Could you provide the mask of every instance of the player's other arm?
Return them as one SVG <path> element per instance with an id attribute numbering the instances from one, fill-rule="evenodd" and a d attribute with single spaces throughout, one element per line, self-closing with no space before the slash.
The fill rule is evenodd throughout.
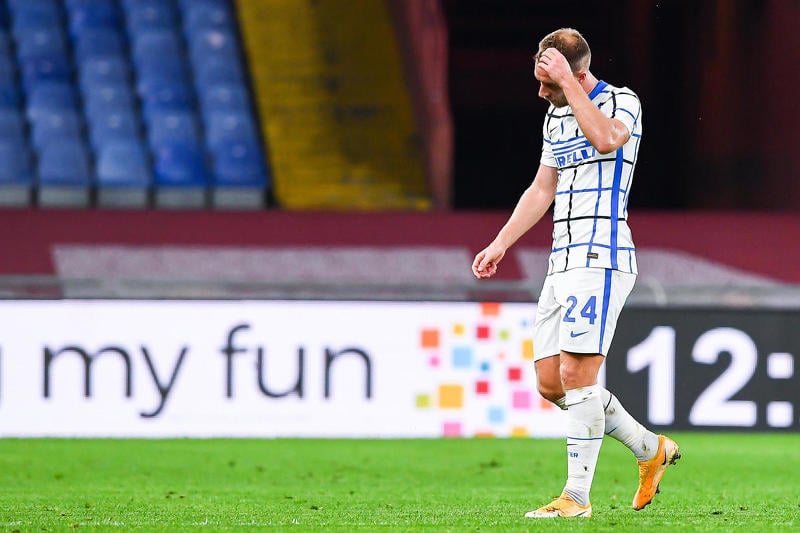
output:
<path id="1" fill-rule="evenodd" d="M 523 235 L 541 219 L 552 203 L 555 196 L 558 174 L 558 169 L 541 164 L 532 183 L 521 196 L 508 220 L 498 233 L 494 240 L 483 250 L 477 254 L 473 262 L 472 269 L 475 276 L 479 278 L 487 278 L 492 276 L 496 273 L 498 264 L 503 258 L 507 250 Z"/>

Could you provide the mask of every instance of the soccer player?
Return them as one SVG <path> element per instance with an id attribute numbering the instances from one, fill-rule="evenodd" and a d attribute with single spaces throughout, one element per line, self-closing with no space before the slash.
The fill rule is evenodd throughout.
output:
<path id="1" fill-rule="evenodd" d="M 642 131 L 641 107 L 638 97 L 627 87 L 618 88 L 596 78 L 589 70 L 591 55 L 588 43 L 578 31 L 564 27 L 544 37 L 535 56 L 535 77 L 540 83 L 538 95 L 551 103 L 544 120 L 542 153 L 538 172 L 495 239 L 476 255 L 471 269 L 478 279 L 493 277 L 508 248 L 541 219 L 554 200 L 553 242 L 548 271 L 538 303 L 533 336 L 539 394 L 567 411 L 567 480 L 561 496 L 541 508 L 525 513 L 527 518 L 590 517 L 592 512 L 589 494 L 604 433 L 627 445 L 639 462 L 639 487 L 633 499 L 633 509 L 640 510 L 650 503 L 668 466 L 680 458 L 679 447 L 672 439 L 647 430 L 624 409 L 616 397 L 597 383 L 597 374 L 609 349 L 619 314 L 633 286 L 637 271 L 635 250 L 627 220 L 627 204 Z"/>

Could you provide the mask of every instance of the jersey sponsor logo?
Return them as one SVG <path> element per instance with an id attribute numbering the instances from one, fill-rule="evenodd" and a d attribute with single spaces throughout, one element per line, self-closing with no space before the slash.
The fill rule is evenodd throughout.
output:
<path id="1" fill-rule="evenodd" d="M 570 337 L 573 338 L 579 337 L 588 333 L 588 329 L 587 331 L 578 332 L 572 331 L 570 331 Z"/>
<path id="2" fill-rule="evenodd" d="M 582 148 L 566 154 L 557 156 L 556 157 L 557 164 L 561 167 L 577 163 L 593 158 L 596 154 L 596 149 L 592 146 L 587 148 Z"/>

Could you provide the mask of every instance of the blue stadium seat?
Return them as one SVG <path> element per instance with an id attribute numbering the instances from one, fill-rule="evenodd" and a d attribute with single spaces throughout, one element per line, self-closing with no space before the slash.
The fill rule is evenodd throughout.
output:
<path id="1" fill-rule="evenodd" d="M 12 58 L 4 55 L 0 55 L 0 83 L 14 83 L 16 80 L 16 67 L 14 62 Z"/>
<path id="2" fill-rule="evenodd" d="M 189 73 L 184 59 L 176 56 L 164 55 L 165 56 L 154 57 L 140 63 L 136 64 L 137 76 L 140 84 L 146 84 L 149 80 L 158 79 L 166 79 L 184 83 L 190 85 Z"/>
<path id="3" fill-rule="evenodd" d="M 153 60 L 157 60 L 164 57 L 170 57 L 179 59 L 183 57 L 183 50 L 181 40 L 178 34 L 174 31 L 166 29 L 148 30 L 133 36 L 131 49 L 133 62 L 138 66 Z"/>
<path id="4" fill-rule="evenodd" d="M 252 142 L 225 142 L 220 145 L 215 153 L 214 164 L 214 178 L 213 182 L 214 186 L 264 188 L 267 183 L 267 173 L 262 154 L 262 149 L 260 145 Z"/>
<path id="5" fill-rule="evenodd" d="M 58 10 L 53 11 L 43 10 L 32 10 L 26 9 L 14 13 L 12 17 L 12 33 L 18 40 L 27 33 L 38 30 L 60 30 L 62 27 L 62 22 L 60 14 Z M 29 5 L 36 5 L 35 1 Z"/>
<path id="6" fill-rule="evenodd" d="M 5 29 L 0 24 L 0 56 L 11 56 L 11 41 Z"/>
<path id="7" fill-rule="evenodd" d="M 73 110 L 51 110 L 40 115 L 33 121 L 31 129 L 32 133 L 31 138 L 34 149 L 40 152 L 45 146 L 62 141 L 68 141 L 82 139 L 83 125 L 83 121 L 80 114 Z"/>
<path id="8" fill-rule="evenodd" d="M 151 171 L 146 149 L 138 140 L 118 140 L 104 144 L 97 154 L 97 170 L 98 206 L 103 207 L 123 207 L 130 208 L 147 206 L 149 189 L 151 184 Z"/>
<path id="9" fill-rule="evenodd" d="M 195 144 L 177 143 L 163 143 L 154 150 L 155 162 L 155 178 L 157 184 L 166 185 L 173 185 L 192 184 L 206 186 L 208 178 L 207 167 L 204 151 Z"/>
<path id="10" fill-rule="evenodd" d="M 25 130 L 25 121 L 21 112 L 16 109 L 4 109 L 0 108 L 0 140 L 7 143 L 14 142 L 22 144 L 27 142 Z"/>
<path id="11" fill-rule="evenodd" d="M 97 0 L 89 2 L 67 4 L 70 34 L 73 36 L 78 36 L 86 30 L 102 28 L 119 28 L 121 20 L 121 14 L 116 3 L 109 0 Z"/>
<path id="12" fill-rule="evenodd" d="M 202 208 L 206 206 L 208 178 L 207 169 L 204 152 L 197 145 L 178 142 L 160 144 L 155 150 L 155 203 L 157 207 L 168 208 Z"/>
<path id="13" fill-rule="evenodd" d="M 137 85 L 137 91 L 142 101 L 144 117 L 148 123 L 154 113 L 165 110 L 191 110 L 193 99 L 192 92 L 188 81 L 177 81 L 169 79 L 155 77 L 151 79 L 141 79 Z"/>
<path id="14" fill-rule="evenodd" d="M 59 4 L 58 0 L 6 0 L 8 7 L 12 14 L 27 11 L 52 12 L 57 12 L 59 8 Z"/>
<path id="15" fill-rule="evenodd" d="M 230 8 L 230 4 L 229 0 L 178 0 L 178 4 L 181 10 L 184 14 L 192 8 L 200 5 L 205 6 L 214 6 L 226 8 Z"/>
<path id="16" fill-rule="evenodd" d="M 239 49 L 237 44 L 235 35 L 230 31 L 208 30 L 202 30 L 190 36 L 189 45 L 190 58 L 192 65 L 198 66 L 212 59 L 217 59 L 234 63 L 239 63 Z"/>
<path id="17" fill-rule="evenodd" d="M 55 110 L 77 110 L 77 101 L 75 92 L 71 84 L 64 82 L 42 82 L 33 86 L 28 93 L 27 106 L 26 112 L 29 119 L 35 122 L 39 115 Z"/>
<path id="18" fill-rule="evenodd" d="M 80 84 L 82 88 L 92 86 L 109 84 L 110 83 L 127 83 L 130 77 L 129 62 L 120 56 L 109 56 L 107 57 L 97 57 L 87 59 L 80 63 L 79 68 L 79 72 Z"/>
<path id="19" fill-rule="evenodd" d="M 224 143 L 233 142 L 258 143 L 258 135 L 253 117 L 250 113 L 234 112 L 227 112 L 217 111 L 209 114 L 205 125 L 206 133 L 206 144 L 212 153 L 216 153 Z"/>
<path id="20" fill-rule="evenodd" d="M 155 114 L 150 118 L 148 126 L 148 138 L 151 148 L 156 149 L 160 146 L 168 144 L 183 144 L 197 146 L 201 145 L 200 132 L 195 113 L 188 111 L 170 111 L 163 113 Z"/>
<path id="21" fill-rule="evenodd" d="M 34 86 L 44 82 L 58 82 L 71 83 L 73 72 L 72 65 L 70 61 L 64 57 L 58 56 L 44 56 L 29 58 L 21 62 L 21 75 L 23 87 L 28 91 Z"/>
<path id="22" fill-rule="evenodd" d="M 134 99 L 133 92 L 129 85 L 121 83 L 108 83 L 84 87 L 83 94 L 84 108 L 88 119 L 92 120 L 93 117 L 107 113 L 128 111 L 132 113 L 135 112 Z"/>
<path id="23" fill-rule="evenodd" d="M 96 152 L 100 152 L 107 143 L 115 143 L 121 141 L 141 143 L 141 130 L 138 116 L 134 113 L 130 111 L 117 111 L 88 117 L 88 121 L 90 136 L 90 143 L 92 147 Z"/>
<path id="24" fill-rule="evenodd" d="M 28 207 L 32 200 L 33 178 L 30 153 L 24 141 L 0 138 L 0 159 L 3 163 L 0 167 L 0 207 Z"/>
<path id="25" fill-rule="evenodd" d="M 206 115 L 216 111 L 235 112 L 250 112 L 249 96 L 247 91 L 242 85 L 238 84 L 224 83 L 200 88 L 200 99 L 202 112 Z"/>
<path id="26" fill-rule="evenodd" d="M 128 31 L 130 35 L 135 35 L 143 31 L 149 31 L 154 29 L 167 28 L 177 28 L 179 24 L 177 13 L 174 6 L 171 2 L 162 0 L 140 0 L 137 2 L 126 2 L 124 6 L 126 17 Z"/>
<path id="27" fill-rule="evenodd" d="M 42 147 L 39 153 L 38 162 L 38 200 L 40 205 L 47 207 L 86 207 L 89 203 L 89 195 L 91 180 L 89 157 L 85 146 L 81 140 L 64 140 L 50 143 Z"/>
<path id="28" fill-rule="evenodd" d="M 200 2 L 188 4 L 183 12 L 184 30 L 187 37 L 205 30 L 212 30 L 233 32 L 235 27 L 234 19 L 229 7 L 218 4 L 208 4 Z"/>
<path id="29" fill-rule="evenodd" d="M 63 34 L 60 30 L 50 30 L 40 29 L 38 30 L 33 30 L 17 37 L 17 57 L 21 61 L 33 58 L 42 57 L 60 58 L 68 60 L 66 43 Z"/>
<path id="30" fill-rule="evenodd" d="M 94 28 L 90 29 L 85 29 L 75 36 L 75 54 L 76 60 L 79 64 L 89 58 L 112 56 L 126 57 L 124 36 L 121 32 L 111 28 Z"/>
<path id="31" fill-rule="evenodd" d="M 12 81 L 10 82 L 2 81 L 0 84 L 0 108 L 12 108 L 16 109 L 20 107 L 22 102 L 21 95 L 16 83 Z"/>
<path id="32" fill-rule="evenodd" d="M 202 88 L 224 83 L 243 83 L 244 78 L 242 69 L 237 62 L 235 63 L 217 58 L 212 58 L 197 65 L 193 65 L 196 85 L 202 92 Z"/>
<path id="33" fill-rule="evenodd" d="M 217 151 L 214 163 L 214 176 L 211 188 L 212 205 L 216 208 L 233 209 L 258 209 L 264 206 L 266 199 L 266 194 L 269 184 L 269 178 L 266 166 L 263 159 L 261 146 L 253 143 L 244 143 L 234 142 L 222 144 Z"/>

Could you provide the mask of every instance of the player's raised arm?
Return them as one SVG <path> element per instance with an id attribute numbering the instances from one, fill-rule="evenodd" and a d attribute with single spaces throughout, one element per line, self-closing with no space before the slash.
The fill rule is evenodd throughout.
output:
<path id="1" fill-rule="evenodd" d="M 537 68 L 543 70 L 551 80 L 560 87 L 583 133 L 589 142 L 602 154 L 610 153 L 622 146 L 629 138 L 631 133 L 621 121 L 606 116 L 589 98 L 585 88 L 580 84 L 584 78 L 593 76 L 587 69 L 581 69 L 577 73 L 573 73 L 567 60 L 556 48 L 547 48 L 537 58 Z"/>
<path id="2" fill-rule="evenodd" d="M 558 169 L 540 164 L 538 171 L 532 183 L 521 196 L 516 206 L 508 220 L 491 243 L 476 255 L 472 267 L 473 274 L 479 279 L 492 277 L 497 271 L 498 263 L 502 260 L 507 250 L 523 235 L 539 221 L 552 203 L 555 195 L 558 173 Z"/>

